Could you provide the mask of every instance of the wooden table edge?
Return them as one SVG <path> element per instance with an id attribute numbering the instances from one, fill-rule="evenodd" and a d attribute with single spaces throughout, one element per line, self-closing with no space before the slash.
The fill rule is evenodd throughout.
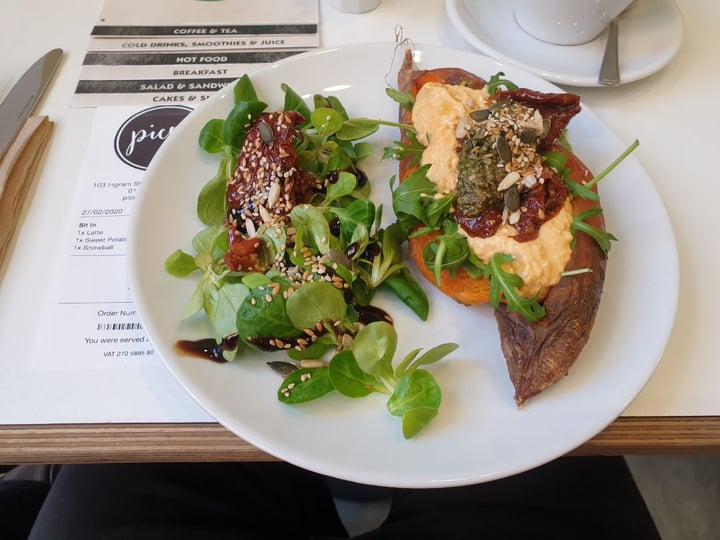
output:
<path id="1" fill-rule="evenodd" d="M 0 425 L 0 464 L 98 463 L 105 462 L 177 462 L 268 461 L 277 459 L 243 440 L 216 423 L 114 423 L 108 424 Z M 720 453 L 720 416 L 681 416 L 677 417 L 621 417 L 596 436 L 569 454 L 574 455 L 705 454 Z"/>

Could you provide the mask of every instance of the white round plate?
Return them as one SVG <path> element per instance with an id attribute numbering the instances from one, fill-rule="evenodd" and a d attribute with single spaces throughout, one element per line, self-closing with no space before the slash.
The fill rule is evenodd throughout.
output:
<path id="1" fill-rule="evenodd" d="M 446 342 L 457 342 L 461 347 L 448 358 L 429 367 L 443 389 L 443 403 L 435 420 L 413 440 L 402 439 L 400 420 L 387 412 L 383 395 L 354 400 L 334 394 L 300 406 L 283 405 L 275 399 L 280 377 L 265 365 L 267 360 L 283 359 L 282 355 L 249 354 L 230 364 L 218 364 L 177 353 L 176 341 L 211 336 L 208 325 L 200 319 L 180 322 L 196 280 L 170 277 L 163 268 L 164 259 L 178 247 L 190 252 L 192 236 L 202 228 L 195 214 L 196 197 L 203 184 L 216 173 L 217 160 L 198 149 L 197 136 L 207 119 L 225 118 L 233 103 L 232 87 L 227 87 L 188 116 L 162 146 L 147 171 L 136 203 L 129 232 L 129 272 L 132 290 L 146 331 L 166 365 L 197 402 L 228 429 L 268 453 L 310 470 L 359 483 L 411 487 L 441 487 L 481 482 L 528 470 L 572 450 L 600 432 L 622 412 L 646 383 L 662 354 L 674 320 L 678 286 L 677 252 L 669 219 L 648 175 L 632 155 L 600 184 L 608 227 L 620 240 L 611 250 L 604 296 L 592 336 L 569 375 L 520 409 L 516 408 L 491 308 L 461 306 L 427 286 L 432 306 L 429 321 L 422 323 L 401 303 L 384 297 L 377 303 L 393 315 L 400 338 L 397 355 Z M 396 119 L 397 107 L 384 93 L 395 52 L 394 44 L 372 44 L 312 52 L 287 59 L 251 73 L 258 95 L 274 108 L 282 107 L 281 83 L 286 83 L 307 99 L 317 92 L 338 96 L 352 116 Z M 420 68 L 459 66 L 488 78 L 500 69 L 519 85 L 543 91 L 559 91 L 544 80 L 478 54 L 420 45 L 415 52 Z M 588 109 L 572 120 L 569 139 L 591 170 L 600 171 L 627 147 Z M 400 136 L 394 128 L 385 128 L 372 136 L 378 152 L 363 165 L 372 180 L 374 200 L 391 213 L 389 180 L 396 172 L 396 162 L 380 160 L 382 149 Z"/>
<path id="2" fill-rule="evenodd" d="M 446 0 L 446 10 L 451 23 L 463 38 L 474 47 L 485 54 L 520 67 L 545 79 L 559 84 L 590 87 L 599 86 L 598 76 L 607 38 L 607 30 L 590 43 L 574 46 L 554 45 L 534 38 L 520 28 L 515 21 L 511 0 Z M 681 13 L 672 0 L 636 0 L 620 18 L 619 31 L 619 49 L 621 84 L 638 80 L 654 73 L 668 64 L 676 54 L 682 41 L 683 25 Z"/>

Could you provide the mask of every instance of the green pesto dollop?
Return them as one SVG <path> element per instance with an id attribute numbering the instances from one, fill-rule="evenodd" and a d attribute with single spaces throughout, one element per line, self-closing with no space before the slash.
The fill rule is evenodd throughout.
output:
<path id="1" fill-rule="evenodd" d="M 459 153 L 456 202 L 459 211 L 466 217 L 478 217 L 482 212 L 492 209 L 502 211 L 504 200 L 503 194 L 497 191 L 497 187 L 505 175 L 504 167 L 498 167 L 498 157 L 494 147 L 494 140 L 485 133 L 483 129 L 475 126 L 468 131 L 468 135 L 464 140 Z"/>

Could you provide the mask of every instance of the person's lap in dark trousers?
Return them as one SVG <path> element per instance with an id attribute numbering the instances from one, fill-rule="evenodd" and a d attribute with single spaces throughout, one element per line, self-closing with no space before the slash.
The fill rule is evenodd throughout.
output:
<path id="1" fill-rule="evenodd" d="M 128 539 L 135 540 L 348 538 L 335 507 L 326 478 L 282 462 L 240 464 L 120 464 L 63 466 L 48 493 L 29 536 L 30 540 L 80 540 Z M 657 540 L 661 539 L 623 458 L 562 458 L 534 470 L 505 479 L 465 487 L 417 490 L 393 489 L 390 512 L 384 523 L 377 529 L 356 537 L 366 540 L 397 539 L 568 539 Z"/>
<path id="2" fill-rule="evenodd" d="M 0 540 L 25 540 L 37 515 L 38 511 L 46 497 L 51 485 L 46 481 L 33 478 L 12 478 L 6 475 L 0 481 Z M 12 466 L 7 469 L 13 470 Z"/>

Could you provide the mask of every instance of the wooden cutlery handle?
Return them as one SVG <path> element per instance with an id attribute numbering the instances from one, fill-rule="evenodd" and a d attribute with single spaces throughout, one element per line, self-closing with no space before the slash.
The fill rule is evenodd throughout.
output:
<path id="1" fill-rule="evenodd" d="M 0 269 L 4 268 L 5 258 L 22 211 L 23 206 L 33 181 L 36 169 L 41 159 L 55 124 L 45 116 L 33 116 L 28 118 L 10 147 L 0 162 Z"/>

